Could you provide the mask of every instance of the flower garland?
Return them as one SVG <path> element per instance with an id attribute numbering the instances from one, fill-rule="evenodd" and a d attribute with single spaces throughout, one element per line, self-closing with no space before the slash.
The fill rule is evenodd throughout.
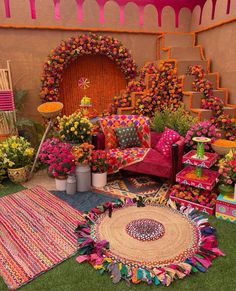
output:
<path id="1" fill-rule="evenodd" d="M 206 79 L 206 74 L 202 66 L 198 65 L 190 66 L 189 67 L 186 74 L 195 76 L 195 80 L 193 82 L 193 89 L 198 92 L 205 94 L 201 101 L 201 108 L 208 109 L 213 111 L 213 118 L 211 119 L 212 123 L 216 125 L 219 128 L 225 130 L 226 134 L 226 138 L 230 140 L 236 140 L 236 127 L 235 120 L 231 118 L 228 114 L 224 114 L 223 111 L 224 106 L 224 102 L 218 97 L 213 96 L 213 89 L 212 82 Z"/>
<path id="2" fill-rule="evenodd" d="M 43 102 L 50 101 L 57 101 L 59 98 L 59 86 L 63 71 L 68 65 L 70 63 L 79 57 L 77 56 L 102 54 L 106 56 L 115 62 L 122 70 L 127 80 L 133 79 L 137 74 L 137 66 L 132 58 L 130 53 L 126 47 L 118 40 L 109 36 L 105 36 L 89 33 L 70 38 L 66 41 L 62 41 L 60 45 L 51 52 L 44 66 L 43 74 L 41 79 L 42 87 L 40 95 Z"/>
<path id="3" fill-rule="evenodd" d="M 159 65 L 158 70 L 153 79 L 151 87 L 147 93 L 147 94 L 137 100 L 135 105 L 134 114 L 139 114 L 146 115 L 152 117 L 157 110 L 161 111 L 168 107 L 172 107 L 175 111 L 182 103 L 182 87 L 180 78 L 178 78 L 174 64 L 163 61 Z"/>
<path id="4" fill-rule="evenodd" d="M 182 279 L 186 276 L 197 272 L 204 272 L 212 265 L 212 261 L 219 256 L 225 256 L 218 247 L 218 243 L 215 234 L 215 229 L 211 227 L 208 221 L 204 216 L 197 214 L 193 208 L 189 207 L 180 207 L 179 211 L 190 220 L 194 222 L 200 234 L 199 249 L 193 254 L 182 262 L 169 264 L 164 266 L 157 266 L 154 268 L 148 267 L 144 264 L 141 266 L 134 266 L 114 258 L 109 252 L 109 242 L 105 240 L 97 240 L 94 236 L 94 229 L 100 216 L 106 214 L 106 211 L 110 218 L 114 209 L 120 208 L 136 204 L 139 207 L 149 203 L 148 198 L 141 201 L 134 199 L 120 199 L 115 202 L 107 202 L 104 204 L 92 209 L 89 213 L 84 215 L 84 220 L 80 222 L 75 232 L 77 233 L 79 246 L 78 251 L 79 255 L 76 260 L 80 263 L 87 261 L 97 270 L 102 274 L 104 272 L 110 272 L 113 283 L 117 283 L 123 279 L 128 282 L 136 283 L 146 282 L 147 284 L 162 285 L 168 286 L 177 278 Z M 175 209 L 177 208 L 173 203 L 169 203 L 169 206 Z M 160 204 L 167 205 L 167 200 L 163 200 Z M 150 201 L 151 205 L 155 204 L 155 202 Z"/>

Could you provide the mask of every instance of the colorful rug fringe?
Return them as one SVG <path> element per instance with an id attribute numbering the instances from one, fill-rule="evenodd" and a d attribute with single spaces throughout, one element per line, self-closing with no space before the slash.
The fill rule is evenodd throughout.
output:
<path id="1" fill-rule="evenodd" d="M 11 195 L 6 196 L 0 199 L 0 274 L 3 278 L 9 289 L 14 290 L 18 288 L 70 257 L 77 251 L 78 247 L 77 239 L 74 230 L 78 224 L 83 218 L 79 212 L 41 187 L 38 186 L 31 189 L 21 191 Z"/>
<path id="2" fill-rule="evenodd" d="M 181 279 L 192 273 L 199 272 L 204 272 L 212 265 L 212 261 L 219 256 L 224 256 L 224 254 L 219 250 L 214 228 L 210 226 L 208 219 L 201 215 L 197 214 L 193 208 L 180 206 L 179 210 L 173 202 L 159 197 L 153 197 L 139 200 L 127 198 L 128 199 L 120 199 L 115 202 L 108 202 L 101 206 L 94 208 L 88 213 L 84 215 L 86 222 L 81 221 L 76 230 L 77 235 L 78 237 L 79 247 L 78 251 L 79 255 L 76 260 L 80 263 L 87 261 L 97 270 L 101 273 L 106 272 L 110 272 L 113 283 L 117 283 L 123 279 L 129 284 L 131 282 L 136 284 L 143 281 L 149 284 L 162 285 L 168 286 L 176 279 Z M 186 259 L 181 262 L 153 268 L 141 266 L 133 266 L 125 264 L 113 259 L 109 255 L 109 242 L 105 240 L 99 241 L 95 241 L 93 238 L 93 233 L 94 226 L 100 215 L 103 215 L 106 211 L 111 218 L 113 210 L 127 206 L 137 204 L 138 207 L 142 207 L 146 204 L 155 205 L 156 203 L 160 203 L 165 206 L 173 208 L 177 210 L 194 223 L 200 235 L 199 237 L 198 250 L 193 256 Z"/>

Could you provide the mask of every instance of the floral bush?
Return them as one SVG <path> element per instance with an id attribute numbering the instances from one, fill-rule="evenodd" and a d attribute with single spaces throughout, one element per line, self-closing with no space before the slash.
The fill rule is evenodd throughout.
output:
<path id="1" fill-rule="evenodd" d="M 226 139 L 233 141 L 236 141 L 236 126 L 235 119 L 230 117 L 228 114 L 222 114 L 218 117 L 215 117 L 211 120 L 213 124 L 214 124 L 218 127 L 217 128 L 223 129 L 225 131 L 225 135 Z"/>
<path id="2" fill-rule="evenodd" d="M 59 117 L 57 118 L 59 123 L 59 131 L 61 139 L 66 141 L 69 142 L 76 143 L 80 144 L 89 141 L 91 138 L 91 134 L 93 126 L 91 122 L 79 112 L 76 112 L 68 116 L 64 115 L 63 117 Z"/>
<path id="3" fill-rule="evenodd" d="M 42 87 L 40 95 L 43 101 L 57 101 L 59 98 L 59 86 L 63 71 L 69 63 L 75 60 L 80 56 L 85 55 L 94 55 L 99 54 L 104 55 L 115 62 L 121 69 L 125 76 L 128 80 L 133 79 L 137 73 L 137 66 L 132 58 L 130 53 L 119 40 L 109 36 L 103 35 L 99 35 L 92 33 L 84 34 L 69 38 L 67 41 L 62 41 L 60 45 L 53 50 L 51 52 L 44 66 L 43 74 L 41 79 Z"/>
<path id="4" fill-rule="evenodd" d="M 59 138 L 47 138 L 42 145 L 39 155 L 39 160 L 44 164 L 50 164 L 50 160 L 49 155 L 54 152 L 54 148 L 61 145 L 61 142 Z M 68 148 L 72 148 L 71 147 L 68 143 Z"/>
<path id="5" fill-rule="evenodd" d="M 230 185 L 236 183 L 236 152 L 234 152 L 230 151 L 224 158 L 219 161 L 219 170 L 218 170 L 220 175 L 219 178 L 219 182 L 223 183 L 224 184 L 228 184 Z"/>
<path id="6" fill-rule="evenodd" d="M 209 121 L 203 121 L 193 125 L 188 131 L 185 137 L 185 142 L 187 146 L 193 149 L 196 149 L 197 147 L 197 143 L 192 140 L 193 137 L 198 137 L 202 136 L 207 137 L 211 139 L 211 142 L 207 143 L 204 143 L 205 150 L 211 150 L 211 143 L 215 141 L 217 138 L 221 137 L 221 134 L 216 130 L 216 126 L 214 125 Z"/>
<path id="7" fill-rule="evenodd" d="M 31 146 L 29 142 L 22 137 L 14 136 L 12 136 L 7 139 L 0 144 L 0 147 L 1 155 L 3 155 L 3 163 L 6 168 L 18 168 L 26 166 L 31 164 L 34 158 L 34 150 Z"/>
<path id="8" fill-rule="evenodd" d="M 92 151 L 94 147 L 94 146 L 88 143 L 84 143 L 78 146 L 73 146 L 71 150 L 72 155 L 75 163 L 77 165 L 86 165 L 90 164 L 92 157 Z"/>
<path id="9" fill-rule="evenodd" d="M 74 172 L 75 170 L 74 156 L 71 153 L 72 145 L 61 141 L 59 139 L 53 138 L 52 139 L 48 139 L 43 143 L 39 156 L 40 161 L 48 166 L 49 171 L 53 174 L 54 177 L 58 177 L 62 176 L 64 177 Z"/>
<path id="10" fill-rule="evenodd" d="M 108 156 L 106 151 L 100 150 L 95 150 L 97 151 L 93 151 L 92 156 L 91 162 L 92 172 L 97 173 L 103 173 L 107 172 L 109 164 L 108 161 Z"/>

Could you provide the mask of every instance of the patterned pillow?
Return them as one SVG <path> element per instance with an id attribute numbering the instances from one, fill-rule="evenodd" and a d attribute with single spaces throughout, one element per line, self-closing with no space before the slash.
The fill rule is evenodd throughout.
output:
<path id="1" fill-rule="evenodd" d="M 105 149 L 114 149 L 118 147 L 119 146 L 118 141 L 118 140 L 114 131 L 115 130 L 109 127 L 105 127 L 103 132 L 105 137 Z"/>
<path id="2" fill-rule="evenodd" d="M 140 140 L 137 133 L 136 129 L 134 125 L 130 125 L 132 126 L 114 128 L 114 130 L 118 139 L 119 145 L 121 148 L 122 149 L 134 147 L 139 147 L 141 144 Z"/>
<path id="3" fill-rule="evenodd" d="M 166 127 L 162 135 L 162 136 L 158 142 L 155 148 L 157 150 L 163 154 L 164 156 L 169 157 L 171 156 L 171 151 L 172 145 L 180 139 L 180 135 L 178 133 L 171 129 L 167 128 Z"/>

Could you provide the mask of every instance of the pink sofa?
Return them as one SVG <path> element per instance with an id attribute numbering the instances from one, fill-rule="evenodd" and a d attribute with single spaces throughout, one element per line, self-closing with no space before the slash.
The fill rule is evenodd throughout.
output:
<path id="1" fill-rule="evenodd" d="M 163 133 L 151 132 L 151 149 L 142 161 L 126 167 L 123 170 L 152 175 L 166 178 L 170 179 L 173 184 L 175 181 L 175 177 L 177 172 L 181 170 L 182 166 L 182 159 L 184 148 L 184 139 L 182 136 L 179 141 L 172 145 L 172 150 L 170 159 L 164 156 L 158 151 L 154 149 L 158 141 L 161 137 Z M 96 149 L 104 149 L 105 142 L 105 138 L 103 132 L 93 136 L 93 143 Z"/>

